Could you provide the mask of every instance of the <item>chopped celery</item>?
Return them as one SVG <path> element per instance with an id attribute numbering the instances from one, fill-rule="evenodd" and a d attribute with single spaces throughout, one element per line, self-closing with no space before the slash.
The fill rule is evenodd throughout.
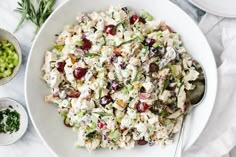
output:
<path id="1" fill-rule="evenodd" d="M 64 45 L 55 45 L 54 44 L 53 49 L 59 50 L 57 51 L 62 51 L 64 47 Z"/>
<path id="2" fill-rule="evenodd" d="M 82 118 L 84 116 L 84 112 L 82 111 L 81 111 L 77 113 L 77 117 L 80 118 Z"/>
<path id="3" fill-rule="evenodd" d="M 107 43 L 108 46 L 115 46 L 116 44 L 117 43 L 113 40 L 108 40 Z"/>
<path id="4" fill-rule="evenodd" d="M 110 133 L 108 137 L 112 140 L 116 141 L 118 137 L 120 137 L 121 134 L 120 133 L 118 130 L 115 130 L 111 132 Z"/>
<path id="5" fill-rule="evenodd" d="M 0 40 L 0 78 L 2 78 L 9 77 L 13 72 L 14 68 L 18 65 L 19 61 L 19 57 L 17 53 L 16 52 L 15 48 L 13 44 L 6 40 L 2 40 L 1 42 Z"/>
<path id="6" fill-rule="evenodd" d="M 134 87 L 130 84 L 127 84 L 126 87 L 128 91 L 131 91 L 133 88 Z"/>
<path id="7" fill-rule="evenodd" d="M 152 21 L 154 19 L 152 15 L 151 15 L 147 12 L 143 10 L 142 9 L 141 16 L 141 17 L 145 19 L 147 21 Z"/>
<path id="8" fill-rule="evenodd" d="M 98 41 L 100 44 L 102 46 L 106 45 L 106 42 L 104 34 Z"/>
<path id="9" fill-rule="evenodd" d="M 81 47 L 79 46 L 83 46 L 83 41 L 81 40 L 79 40 L 75 42 L 76 46 Z"/>

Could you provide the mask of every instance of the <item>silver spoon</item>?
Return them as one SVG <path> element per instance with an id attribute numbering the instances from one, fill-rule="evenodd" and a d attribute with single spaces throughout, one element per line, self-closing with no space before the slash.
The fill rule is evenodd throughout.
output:
<path id="1" fill-rule="evenodd" d="M 191 105 L 189 109 L 188 108 L 188 112 L 190 112 L 196 107 L 199 105 L 204 95 L 205 91 L 205 81 L 203 76 L 202 79 L 203 80 L 199 80 L 193 83 L 196 87 L 196 89 L 188 93 L 187 92 L 187 96 L 190 100 Z M 182 156 L 182 152 L 183 148 L 182 149 L 183 144 L 185 123 L 185 120 L 186 116 L 184 116 L 182 121 L 181 128 L 179 134 L 179 135 L 175 152 L 174 157 L 180 157 Z"/>

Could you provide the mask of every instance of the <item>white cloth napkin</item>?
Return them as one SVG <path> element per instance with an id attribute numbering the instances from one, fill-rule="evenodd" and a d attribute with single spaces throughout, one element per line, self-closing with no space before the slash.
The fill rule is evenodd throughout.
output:
<path id="1" fill-rule="evenodd" d="M 223 155 L 228 156 L 229 151 L 236 145 L 236 19 L 232 19 L 219 17 L 209 14 L 206 14 L 201 21 L 199 25 L 203 32 L 205 34 L 214 53 L 218 69 L 218 87 L 217 96 L 215 101 L 215 105 L 211 116 L 209 121 L 206 127 L 200 137 L 193 146 L 184 153 L 183 157 L 222 157 Z"/>

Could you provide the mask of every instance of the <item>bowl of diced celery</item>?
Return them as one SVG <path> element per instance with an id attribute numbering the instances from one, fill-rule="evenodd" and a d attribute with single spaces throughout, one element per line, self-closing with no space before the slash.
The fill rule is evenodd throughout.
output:
<path id="1" fill-rule="evenodd" d="M 20 45 L 17 39 L 9 32 L 5 30 L 0 28 L 0 85 L 6 84 L 8 82 L 16 75 L 20 67 L 22 59 L 22 55 Z"/>

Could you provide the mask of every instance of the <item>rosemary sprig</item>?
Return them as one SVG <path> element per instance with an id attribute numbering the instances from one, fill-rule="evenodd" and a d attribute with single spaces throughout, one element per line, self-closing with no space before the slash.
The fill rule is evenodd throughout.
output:
<path id="1" fill-rule="evenodd" d="M 18 6 L 16 10 L 18 12 L 21 14 L 21 18 L 15 30 L 15 33 L 21 27 L 25 20 L 29 20 L 36 25 L 36 32 L 35 30 L 36 34 L 40 28 L 52 12 L 53 11 L 53 7 L 55 3 L 56 0 L 38 0 L 37 2 L 38 8 L 35 7 L 31 0 L 21 0 L 18 2 Z"/>

